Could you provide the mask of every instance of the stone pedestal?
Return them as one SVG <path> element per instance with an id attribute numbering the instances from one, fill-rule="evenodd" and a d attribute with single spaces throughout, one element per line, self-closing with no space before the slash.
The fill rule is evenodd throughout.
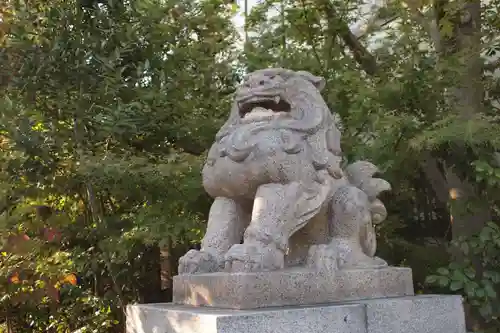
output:
<path id="1" fill-rule="evenodd" d="M 174 277 L 174 303 L 165 304 L 132 305 L 127 308 L 127 333 L 465 333 L 465 320 L 461 296 L 427 295 L 414 296 L 411 268 L 388 267 L 381 269 L 367 269 L 332 271 L 313 271 L 306 268 L 299 268 L 270 272 L 246 273 L 219 273 L 192 275 L 182 275 Z"/>
<path id="2" fill-rule="evenodd" d="M 393 267 L 388 267 L 383 269 L 364 269 L 335 271 L 315 271 L 305 268 L 295 268 L 281 271 L 248 273 L 218 273 L 174 276 L 173 303 L 183 305 L 202 306 L 232 309 L 252 309 L 276 306 L 309 305 L 351 300 L 355 300 L 414 295 L 412 276 L 411 268 Z"/>
<path id="3" fill-rule="evenodd" d="M 131 305 L 127 309 L 127 333 L 320 333 L 466 333 L 461 296 L 426 295 L 424 296 L 411 296 L 340 302 L 320 305 L 270 308 L 247 310 L 221 309 L 170 304 Z"/>

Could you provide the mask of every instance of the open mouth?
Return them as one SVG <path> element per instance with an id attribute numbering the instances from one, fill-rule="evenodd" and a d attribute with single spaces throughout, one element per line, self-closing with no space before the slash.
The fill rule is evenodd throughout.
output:
<path id="1" fill-rule="evenodd" d="M 239 113 L 241 118 L 247 120 L 260 120 L 271 119 L 277 116 L 285 114 L 290 112 L 291 108 L 290 104 L 279 96 L 273 97 L 255 97 L 251 98 L 239 103 Z"/>

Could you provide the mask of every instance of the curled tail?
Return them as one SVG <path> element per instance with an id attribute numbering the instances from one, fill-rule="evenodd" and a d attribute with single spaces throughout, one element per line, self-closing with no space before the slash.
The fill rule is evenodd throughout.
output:
<path id="1" fill-rule="evenodd" d="M 382 192 L 391 190 L 391 185 L 386 180 L 379 178 L 373 178 L 373 175 L 379 171 L 375 165 L 366 161 L 359 161 L 348 165 L 344 171 L 350 184 L 360 189 L 368 196 L 370 203 L 370 210 L 372 213 L 373 224 L 377 224 L 385 220 L 387 213 L 385 205 L 376 197 Z"/>
<path id="2" fill-rule="evenodd" d="M 371 214 L 371 223 L 361 226 L 360 240 L 364 253 L 370 256 L 374 256 L 376 249 L 376 239 L 375 230 L 373 224 L 377 224 L 385 220 L 387 216 L 387 211 L 383 203 L 377 197 L 381 192 L 391 190 L 391 185 L 386 181 L 380 178 L 373 178 L 373 175 L 379 171 L 375 165 L 366 161 L 360 161 L 350 164 L 345 168 L 344 172 L 350 184 L 356 187 L 362 191 L 367 195 L 369 204 L 368 208 Z"/>

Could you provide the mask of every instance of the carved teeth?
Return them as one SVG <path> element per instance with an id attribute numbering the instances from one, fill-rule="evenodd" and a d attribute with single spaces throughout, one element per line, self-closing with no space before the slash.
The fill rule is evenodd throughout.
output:
<path id="1" fill-rule="evenodd" d="M 280 100 L 280 96 L 276 96 L 274 99 L 275 104 L 279 104 Z"/>
<path id="2" fill-rule="evenodd" d="M 245 114 L 242 121 L 247 122 L 259 121 L 270 120 L 277 115 L 276 114 L 276 113 L 271 110 L 266 109 L 261 107 L 257 107 L 252 110 L 252 111 Z"/>
<path id="3" fill-rule="evenodd" d="M 272 115 L 274 111 L 263 108 L 259 107 L 256 108 L 255 108 L 250 112 L 246 114 L 245 113 L 245 118 L 252 118 Z"/>

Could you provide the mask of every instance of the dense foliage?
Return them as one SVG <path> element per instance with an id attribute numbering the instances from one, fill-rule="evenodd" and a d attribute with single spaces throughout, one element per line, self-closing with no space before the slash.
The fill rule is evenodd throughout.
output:
<path id="1" fill-rule="evenodd" d="M 500 139 L 497 65 L 500 2 L 493 0 L 480 6 L 479 1 L 391 1 L 375 13 L 364 31 L 356 34 L 348 28 L 357 17 L 358 1 L 304 0 L 262 1 L 248 13 L 244 48 L 240 52 L 231 19 L 237 8 L 231 0 L 4 0 L 0 5 L 0 237 L 2 244 L 0 273 L 1 317 L 13 332 L 122 332 L 124 306 L 131 302 L 169 301 L 169 284 L 178 256 L 199 240 L 210 203 L 201 186 L 199 174 L 204 155 L 229 108 L 230 96 L 242 73 L 259 67 L 276 66 L 308 70 L 327 79 L 324 97 L 341 122 L 346 160 L 365 158 L 379 165 L 394 189 L 386 198 L 390 218 L 380 228 L 380 255 L 394 263 L 413 267 L 416 287 L 420 292 L 463 292 L 471 329 L 498 329 L 500 274 L 499 253 L 500 159 L 497 151 Z M 485 62 L 484 54 L 494 60 Z"/>
<path id="2" fill-rule="evenodd" d="M 199 238 L 200 226 L 209 203 L 199 181 L 199 169 L 203 154 L 217 129 L 217 115 L 227 109 L 227 97 L 233 86 L 233 71 L 230 66 L 234 32 L 230 22 L 231 8 L 219 1 L 157 1 L 109 2 L 41 1 L 8 1 L 3 9 L 2 27 L 4 32 L 0 71 L 2 79 L 0 135 L 2 140 L 1 169 L 1 234 L 5 242 L 1 268 L 4 317 L 10 318 L 15 332 L 63 332 L 85 327 L 94 332 L 107 332 L 116 322 L 122 322 L 121 312 L 128 301 L 161 301 L 160 248 L 170 248 Z M 58 281 L 71 273 L 78 275 L 78 285 Z"/>

